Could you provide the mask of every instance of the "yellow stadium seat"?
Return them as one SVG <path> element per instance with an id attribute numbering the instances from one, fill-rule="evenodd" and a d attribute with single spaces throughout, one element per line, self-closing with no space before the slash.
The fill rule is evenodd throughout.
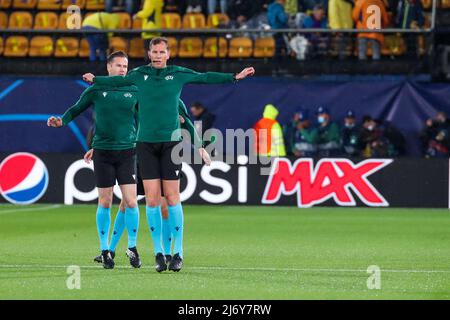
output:
<path id="1" fill-rule="evenodd" d="M 130 40 L 130 47 L 128 52 L 128 56 L 131 58 L 144 58 L 145 51 L 144 46 L 144 40 L 141 38 L 134 38 Z"/>
<path id="2" fill-rule="evenodd" d="M 255 40 L 255 44 L 253 56 L 256 58 L 270 58 L 274 56 L 275 54 L 275 42 L 273 38 L 269 37 L 267 38 L 260 38 Z"/>
<path id="3" fill-rule="evenodd" d="M 26 29 L 31 29 L 33 24 L 33 17 L 30 12 L 22 11 L 15 11 L 10 15 L 9 20 L 9 28 Z"/>
<path id="4" fill-rule="evenodd" d="M 74 5 L 75 5 L 81 8 L 79 9 L 84 9 L 86 5 L 86 0 L 63 0 L 62 7 L 62 9 L 66 10 L 69 6 Z"/>
<path id="5" fill-rule="evenodd" d="M 88 41 L 84 38 L 80 41 L 79 53 L 79 57 L 85 58 L 89 57 L 90 49 L 89 50 L 89 45 Z"/>
<path id="6" fill-rule="evenodd" d="M 109 43 L 109 48 L 111 49 L 111 53 L 115 51 L 120 51 L 127 52 L 128 50 L 128 42 L 125 38 L 121 37 L 111 37 Z"/>
<path id="7" fill-rule="evenodd" d="M 172 37 L 167 37 L 170 53 L 170 57 L 173 58 L 177 57 L 179 52 L 178 44 L 178 40 L 176 38 Z"/>
<path id="8" fill-rule="evenodd" d="M 207 21 L 207 27 L 210 28 L 216 28 L 224 26 L 228 26 L 230 20 L 228 16 L 228 15 L 220 13 L 209 14 Z"/>
<path id="9" fill-rule="evenodd" d="M 52 12 L 39 12 L 35 17 L 34 29 L 57 29 L 58 27 L 58 16 L 56 13 Z"/>
<path id="10" fill-rule="evenodd" d="M 142 19 L 134 19 L 132 23 L 132 29 L 142 29 Z"/>
<path id="11" fill-rule="evenodd" d="M 181 18 L 179 14 L 175 13 L 165 13 L 161 15 L 162 24 L 162 28 L 167 29 L 180 29 L 182 25 Z"/>
<path id="12" fill-rule="evenodd" d="M 29 53 L 28 55 L 31 57 L 47 57 L 52 56 L 54 50 L 52 37 L 46 36 L 36 36 L 31 39 Z"/>
<path id="13" fill-rule="evenodd" d="M 56 40 L 55 49 L 55 54 L 54 52 L 55 57 L 75 57 L 78 55 L 79 43 L 78 39 L 73 37 L 62 37 Z"/>
<path id="14" fill-rule="evenodd" d="M 61 9 L 61 0 L 39 0 L 37 7 L 40 10 L 57 10 Z"/>
<path id="15" fill-rule="evenodd" d="M 67 21 L 70 16 L 70 14 L 64 12 L 60 14 L 59 19 L 58 25 L 58 29 L 63 30 L 67 30 Z M 80 28 L 81 26 L 82 18 L 83 18 L 80 14 Z"/>
<path id="16" fill-rule="evenodd" d="M 238 38 L 234 38 L 230 41 L 229 50 L 228 56 L 231 58 L 248 58 L 252 56 L 253 50 L 253 44 L 251 39 L 250 38 L 242 37 L 236 37 Z"/>
<path id="17" fill-rule="evenodd" d="M 12 2 L 12 0 L 0 0 L 0 8 L 5 9 L 9 8 L 11 6 Z"/>
<path id="18" fill-rule="evenodd" d="M 200 38 L 196 37 L 185 37 L 187 38 L 183 38 L 180 42 L 178 56 L 181 58 L 198 58 L 202 56 L 203 50 L 203 42 Z"/>
<path id="19" fill-rule="evenodd" d="M 0 28 L 7 28 L 8 24 L 8 17 L 6 13 L 2 11 L 0 11 Z"/>
<path id="20" fill-rule="evenodd" d="M 87 0 L 86 5 L 86 9 L 89 10 L 105 10 L 105 4 L 104 0 Z"/>
<path id="21" fill-rule="evenodd" d="M 203 14 L 199 13 L 188 13 L 183 16 L 183 28 L 186 29 L 198 29 L 205 28 L 206 26 L 205 18 Z"/>
<path id="22" fill-rule="evenodd" d="M 384 39 L 384 41 L 381 48 L 381 54 L 384 55 L 400 56 L 406 53 L 406 45 L 405 40 L 400 36 L 402 35 L 386 35 Z M 368 55 L 371 55 L 372 52 L 370 46 L 368 49 Z"/>
<path id="23" fill-rule="evenodd" d="M 119 29 L 129 29 L 133 26 L 132 25 L 131 19 L 129 14 L 124 12 L 119 12 L 121 13 L 116 13 L 120 18 Z"/>
<path id="24" fill-rule="evenodd" d="M 7 38 L 4 51 L 4 56 L 7 57 L 24 57 L 27 55 L 29 47 L 29 43 L 27 38 L 23 36 L 11 36 Z"/>
<path id="25" fill-rule="evenodd" d="M 431 8 L 433 0 L 421 0 L 422 5 L 424 9 L 427 9 Z"/>
<path id="26" fill-rule="evenodd" d="M 38 0 L 14 0 L 13 4 L 13 8 L 20 9 L 33 9 L 36 7 Z"/>
<path id="27" fill-rule="evenodd" d="M 212 37 L 206 39 L 204 44 L 204 48 L 203 57 L 208 58 L 218 58 L 216 57 L 224 58 L 227 56 L 228 52 L 228 44 L 226 39 L 221 37 L 221 38 Z"/>
<path id="28" fill-rule="evenodd" d="M 4 38 L 0 37 L 0 55 L 2 55 L 3 51 L 3 39 Z"/>

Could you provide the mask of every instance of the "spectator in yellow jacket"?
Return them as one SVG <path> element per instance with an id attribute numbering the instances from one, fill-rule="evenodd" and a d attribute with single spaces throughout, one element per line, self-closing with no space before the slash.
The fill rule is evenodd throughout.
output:
<path id="1" fill-rule="evenodd" d="M 347 0 L 329 0 L 328 7 L 328 13 L 329 25 L 330 29 L 353 29 L 352 8 L 352 4 Z M 346 47 L 350 44 L 351 40 L 351 36 L 347 34 L 338 33 L 336 37 L 339 55 L 339 59 L 344 59 L 346 55 Z"/>
<path id="2" fill-rule="evenodd" d="M 162 21 L 161 17 L 164 4 L 164 0 L 145 0 L 142 10 L 138 12 L 133 18 L 142 20 L 142 29 L 146 31 L 154 29 L 162 29 Z M 152 38 L 160 36 L 161 35 L 157 33 L 147 32 L 142 32 L 142 37 L 144 41 L 144 47 L 146 52 L 149 48 L 149 45 Z M 147 54 L 144 54 L 144 58 L 147 60 L 148 59 Z"/>
<path id="3" fill-rule="evenodd" d="M 275 157 L 280 156 L 286 156 L 286 151 L 284 143 L 283 134 L 282 128 L 276 118 L 279 112 L 277 108 L 273 104 L 269 104 L 265 106 L 263 114 L 263 118 L 256 123 L 253 128 L 255 131 L 255 141 L 254 150 L 257 155 L 270 157 L 271 156 Z"/>
<path id="4" fill-rule="evenodd" d="M 82 30 L 109 30 L 118 29 L 120 22 L 120 18 L 117 14 L 113 14 L 105 12 L 97 12 L 85 18 L 82 24 Z M 106 52 L 109 46 L 109 41 L 108 37 L 112 36 L 112 33 L 107 34 L 103 32 L 98 33 L 86 33 L 85 36 L 89 44 L 90 49 L 90 53 L 89 58 L 91 62 L 97 60 L 97 54 L 100 61 L 106 61 Z"/>
<path id="5" fill-rule="evenodd" d="M 383 28 L 387 26 L 389 22 L 385 3 L 381 0 L 357 0 L 353 12 L 353 20 L 355 21 L 357 29 L 369 29 L 368 20 L 373 17 L 374 13 L 368 9 L 372 6 L 377 6 L 380 10 L 380 15 L 381 23 L 380 28 Z M 384 35 L 381 33 L 359 33 L 358 36 L 359 60 L 367 60 L 367 45 L 370 41 L 372 49 L 372 56 L 373 60 L 379 60 L 381 56 L 381 46 L 384 41 Z"/>

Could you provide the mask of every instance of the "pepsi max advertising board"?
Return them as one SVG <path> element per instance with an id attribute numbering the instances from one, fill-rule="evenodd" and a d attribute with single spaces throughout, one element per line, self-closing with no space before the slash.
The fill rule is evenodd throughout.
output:
<path id="1" fill-rule="evenodd" d="M 266 169 L 267 174 L 261 174 L 263 166 L 258 164 L 246 164 L 242 162 L 231 164 L 220 161 L 214 161 L 211 166 L 183 163 L 181 185 L 181 199 L 188 204 L 267 205 L 295 206 L 302 208 L 318 206 L 367 207 L 416 207 L 445 208 L 449 207 L 449 159 L 420 159 L 416 158 L 384 159 L 301 159 L 277 158 Z M 24 205 L 35 203 L 59 203 L 69 205 L 77 203 L 95 203 L 97 199 L 92 163 L 86 164 L 79 154 L 34 154 L 24 153 L 0 154 L 0 202 Z M 120 189 L 116 186 L 114 192 L 117 201 L 121 197 Z"/>

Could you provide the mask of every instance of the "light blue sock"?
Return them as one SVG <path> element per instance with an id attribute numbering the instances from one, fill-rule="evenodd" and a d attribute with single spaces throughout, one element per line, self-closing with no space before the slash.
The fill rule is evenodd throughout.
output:
<path id="1" fill-rule="evenodd" d="M 170 226 L 169 219 L 162 219 L 162 232 L 164 251 L 164 255 L 170 255 L 171 253 L 171 247 L 172 239 L 171 230 Z"/>
<path id="2" fill-rule="evenodd" d="M 155 255 L 158 253 L 163 253 L 162 244 L 162 223 L 161 208 L 160 206 L 156 207 L 152 207 L 146 206 L 146 212 L 147 220 L 151 234 L 151 237 L 153 242 Z"/>
<path id="3" fill-rule="evenodd" d="M 132 208 L 126 208 L 125 215 L 125 223 L 127 228 L 128 236 L 128 248 L 131 248 L 136 247 L 137 236 L 138 232 L 139 224 L 139 209 L 137 205 L 136 207 Z"/>
<path id="4" fill-rule="evenodd" d="M 97 209 L 96 218 L 97 229 L 100 242 L 100 249 L 103 250 L 108 250 L 109 248 L 108 244 L 109 232 L 110 225 L 111 221 L 110 212 L 110 208 L 103 208 L 103 207 L 99 205 Z"/>
<path id="5" fill-rule="evenodd" d="M 109 248 L 109 250 L 115 252 L 116 250 L 117 245 L 122 235 L 125 228 L 125 212 L 119 210 L 116 216 L 113 231 Z"/>
<path id="6" fill-rule="evenodd" d="M 183 255 L 183 232 L 184 224 L 183 211 L 181 203 L 176 204 L 178 205 L 172 206 L 168 206 L 169 214 L 169 221 L 171 228 L 174 241 L 174 254 L 179 254 L 182 259 Z"/>

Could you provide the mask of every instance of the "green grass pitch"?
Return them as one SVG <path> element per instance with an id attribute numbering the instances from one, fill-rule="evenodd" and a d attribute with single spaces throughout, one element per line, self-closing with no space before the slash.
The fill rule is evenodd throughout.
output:
<path id="1" fill-rule="evenodd" d="M 446 210 L 344 208 L 321 208 L 305 209 L 276 207 L 185 206 L 185 266 L 180 273 L 166 272 L 159 274 L 153 268 L 153 253 L 143 205 L 142 205 L 138 244 L 144 268 L 132 270 L 125 255 L 126 232 L 118 246 L 115 270 L 106 270 L 91 260 L 99 253 L 95 222 L 95 205 L 62 206 L 40 205 L 21 207 L 10 205 L 0 205 L 0 299 L 450 299 L 450 212 Z M 68 277 L 67 268 L 71 265 L 78 265 L 81 271 L 81 289 L 69 290 L 66 283 Z M 373 264 L 380 268 L 381 289 L 369 289 L 367 283 L 370 276 L 366 269 Z M 113 206 L 113 220 L 117 206 Z"/>

